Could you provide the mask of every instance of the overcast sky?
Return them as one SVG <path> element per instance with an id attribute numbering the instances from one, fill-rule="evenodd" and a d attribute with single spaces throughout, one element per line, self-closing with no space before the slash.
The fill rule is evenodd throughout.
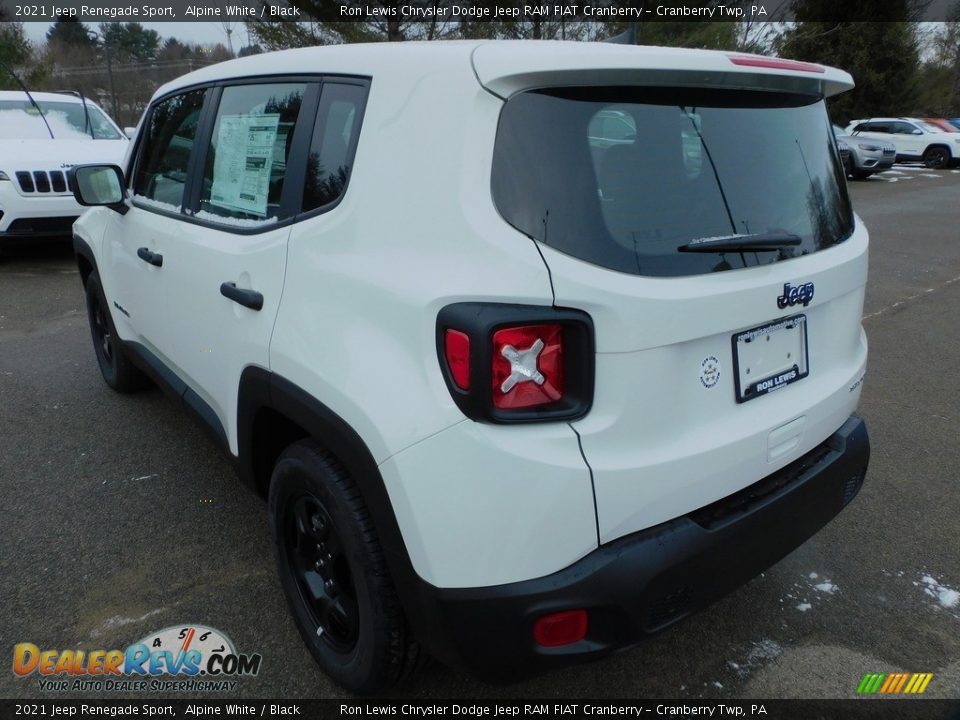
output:
<path id="1" fill-rule="evenodd" d="M 205 44 L 210 43 L 222 43 L 226 46 L 226 35 L 220 22 L 200 22 L 148 22 L 142 23 L 145 27 L 156 30 L 163 38 L 174 37 L 182 41 Z M 29 38 L 36 42 L 42 42 L 51 23 L 47 22 L 24 22 L 24 27 Z M 233 40 L 234 50 L 238 50 L 247 44 L 247 33 L 244 24 L 236 21 L 233 28 Z M 97 25 L 91 23 L 84 24 L 95 30 Z"/>

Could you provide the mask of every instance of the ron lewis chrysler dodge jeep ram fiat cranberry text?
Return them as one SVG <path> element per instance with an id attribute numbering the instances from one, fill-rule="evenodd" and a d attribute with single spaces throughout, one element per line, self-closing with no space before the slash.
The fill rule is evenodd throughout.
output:
<path id="1" fill-rule="evenodd" d="M 856 410 L 868 352 L 861 319 L 867 268 L 867 232 L 852 211 L 824 100 L 853 86 L 845 72 L 809 64 L 719 52 L 560 42 L 457 42 L 311 48 L 246 58 L 199 70 L 157 90 L 126 166 L 85 166 L 74 173 L 78 199 L 96 208 L 75 223 L 75 241 L 99 366 L 109 386 L 129 392 L 149 377 L 175 394 L 220 440 L 244 481 L 267 497 L 280 577 L 301 634 L 322 669 L 349 690 L 374 693 L 401 679 L 423 652 L 491 679 L 508 679 L 604 655 L 670 625 L 759 573 L 809 538 L 855 497 L 866 473 L 870 442 Z"/>

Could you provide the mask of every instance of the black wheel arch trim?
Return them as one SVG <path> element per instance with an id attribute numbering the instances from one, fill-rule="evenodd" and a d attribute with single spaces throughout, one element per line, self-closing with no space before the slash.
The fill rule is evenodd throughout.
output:
<path id="1" fill-rule="evenodd" d="M 349 423 L 305 390 L 288 380 L 263 368 L 250 366 L 241 375 L 238 402 L 238 445 L 237 470 L 242 482 L 263 495 L 265 488 L 260 483 L 254 457 L 254 420 L 258 412 L 265 409 L 275 412 L 296 424 L 312 437 L 330 449 L 354 480 L 372 517 L 392 581 L 414 635 L 435 654 L 443 655 L 443 650 L 430 640 L 438 641 L 435 624 L 424 609 L 431 605 L 424 594 L 432 587 L 418 576 L 412 564 L 380 470 L 369 448 Z"/>
<path id="2" fill-rule="evenodd" d="M 89 244 L 80 236 L 75 233 L 72 236 L 75 257 L 79 265 L 80 257 L 90 263 L 93 272 L 98 272 L 98 265 L 93 251 Z M 86 276 L 82 276 L 81 279 L 85 285 L 86 280 Z"/>

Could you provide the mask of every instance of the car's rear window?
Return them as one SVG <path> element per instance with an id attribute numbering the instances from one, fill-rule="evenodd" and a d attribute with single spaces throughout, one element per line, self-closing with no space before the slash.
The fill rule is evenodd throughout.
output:
<path id="1" fill-rule="evenodd" d="M 492 173 L 492 193 L 497 208 L 506 221 L 523 233 L 566 254 L 617 271 L 648 276 L 684 276 L 765 264 L 824 249 L 848 238 L 854 226 L 843 173 L 823 101 L 807 96 L 765 92 L 639 88 L 577 88 L 530 91 L 516 95 L 505 104 L 498 127 Z M 758 237 L 800 237 L 800 244 L 756 252 L 679 252 L 678 247 L 707 238 Z"/>

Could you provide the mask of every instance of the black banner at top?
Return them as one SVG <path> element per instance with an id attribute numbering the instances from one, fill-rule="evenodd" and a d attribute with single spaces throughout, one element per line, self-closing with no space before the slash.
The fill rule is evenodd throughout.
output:
<path id="1" fill-rule="evenodd" d="M 575 2 L 504 0 L 384 0 L 377 2 L 359 2 L 355 0 L 32 0 L 0 0 L 5 20 L 25 22 L 50 22 L 65 15 L 86 22 L 134 21 L 187 22 L 207 21 L 284 22 L 479 22 L 522 20 L 528 21 L 627 22 L 790 22 L 799 17 L 807 21 L 839 22 L 886 21 L 945 21 L 951 18 L 951 10 L 958 7 L 957 0 L 838 0 L 831 2 L 804 0 L 617 0 L 581 0 Z"/>

